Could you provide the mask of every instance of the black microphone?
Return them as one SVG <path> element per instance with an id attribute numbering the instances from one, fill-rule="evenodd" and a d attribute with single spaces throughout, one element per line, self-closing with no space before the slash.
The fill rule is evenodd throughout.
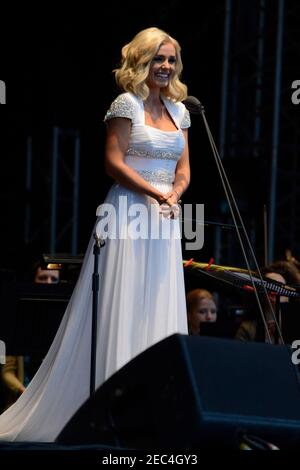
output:
<path id="1" fill-rule="evenodd" d="M 204 109 L 202 104 L 201 103 L 196 97 L 192 96 L 188 96 L 183 102 L 190 113 L 195 114 L 201 114 L 201 113 Z"/>

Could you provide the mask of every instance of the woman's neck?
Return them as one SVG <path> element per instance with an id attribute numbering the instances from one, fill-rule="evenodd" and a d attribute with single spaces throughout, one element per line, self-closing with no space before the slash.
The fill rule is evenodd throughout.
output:
<path id="1" fill-rule="evenodd" d="M 161 90 L 153 90 L 152 92 L 150 91 L 149 95 L 145 101 L 146 106 L 153 109 L 153 108 L 160 107 L 163 105 L 163 102 L 161 98 L 160 91 Z"/>

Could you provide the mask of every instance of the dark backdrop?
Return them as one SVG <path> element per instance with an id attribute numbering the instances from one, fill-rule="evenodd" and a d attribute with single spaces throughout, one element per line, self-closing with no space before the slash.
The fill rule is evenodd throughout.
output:
<path id="1" fill-rule="evenodd" d="M 221 96 L 224 16 L 224 0 L 216 0 L 196 5 L 191 1 L 154 1 L 149 2 L 118 1 L 98 3 L 70 4 L 68 8 L 52 3 L 39 8 L 27 6 L 3 14 L 4 27 L 1 31 L 1 79 L 7 82 L 7 105 L 1 107 L 1 218 L 1 266 L 14 268 L 26 262 L 33 253 L 49 251 L 49 236 L 44 219 L 49 212 L 50 202 L 49 186 L 50 180 L 49 156 L 51 152 L 51 134 L 53 126 L 78 129 L 81 135 L 80 206 L 79 251 L 84 252 L 95 218 L 95 209 L 102 201 L 112 181 L 104 173 L 103 164 L 104 126 L 103 117 L 112 99 L 118 94 L 112 71 L 119 64 L 121 47 L 141 29 L 151 26 L 157 26 L 167 31 L 181 43 L 184 67 L 183 80 L 189 87 L 189 94 L 197 96 L 203 102 L 213 135 L 218 143 Z M 222 218 L 219 202 L 223 192 L 200 117 L 193 117 L 190 139 L 192 178 L 190 187 L 185 195 L 184 202 L 205 203 L 205 219 L 215 221 Z M 249 185 L 249 173 L 243 165 L 238 169 L 229 169 L 233 185 L 247 197 L 258 197 L 259 184 Z M 25 174 L 26 138 L 29 134 L 33 137 L 34 179 L 31 194 L 25 193 Z M 25 202 L 31 201 L 33 222 L 36 232 L 30 245 L 24 245 Z M 206 230 L 205 248 L 196 257 L 202 261 L 208 261 L 213 254 L 214 228 Z M 59 246 L 60 251 L 69 251 L 63 240 Z"/>

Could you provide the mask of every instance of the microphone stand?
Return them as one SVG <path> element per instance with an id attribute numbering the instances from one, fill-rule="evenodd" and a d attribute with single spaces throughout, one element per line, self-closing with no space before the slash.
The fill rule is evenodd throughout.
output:
<path id="1" fill-rule="evenodd" d="M 278 294 L 276 295 L 275 304 L 275 312 L 277 321 L 280 326 L 280 330 L 281 328 L 281 308 L 280 295 Z M 275 339 L 274 337 L 275 344 L 279 344 L 279 339 L 278 330 L 276 330 L 275 333 Z"/>
<path id="2" fill-rule="evenodd" d="M 266 205 L 264 205 L 263 214 L 263 218 L 264 236 L 264 258 L 265 266 L 269 265 L 268 264 L 268 235 L 267 216 L 267 210 Z"/>
<path id="3" fill-rule="evenodd" d="M 203 120 L 217 168 L 220 176 L 221 181 L 228 203 L 231 215 L 233 219 L 239 241 L 254 291 L 267 338 L 270 343 L 272 343 L 265 317 L 252 274 L 240 231 L 236 218 L 237 216 L 251 254 L 256 267 L 257 272 L 263 285 L 263 289 L 269 305 L 272 317 L 275 323 L 279 338 L 284 345 L 284 343 L 281 331 L 269 297 L 265 288 L 260 270 L 250 241 L 246 230 L 233 193 L 224 168 L 215 143 L 205 116 L 205 112 L 204 107 L 198 99 L 192 96 L 190 96 L 183 102 L 190 113 L 201 115 Z"/>
<path id="4" fill-rule="evenodd" d="M 197 225 L 199 225 L 209 227 L 218 227 L 222 229 L 231 230 L 235 230 L 236 228 L 235 226 L 231 224 L 227 224 L 220 222 L 216 222 L 206 221 L 192 218 L 182 217 L 178 219 L 181 223 L 187 221 L 195 223 Z"/>
<path id="5" fill-rule="evenodd" d="M 94 269 L 92 281 L 92 289 L 93 293 L 92 306 L 92 317 L 91 340 L 91 353 L 90 376 L 90 396 L 95 392 L 96 370 L 96 358 L 97 336 L 97 321 L 98 303 L 99 281 L 99 277 L 98 270 L 99 260 L 100 248 L 104 246 L 105 242 L 94 232 L 94 237 L 95 241 L 93 250 L 94 258 Z"/>

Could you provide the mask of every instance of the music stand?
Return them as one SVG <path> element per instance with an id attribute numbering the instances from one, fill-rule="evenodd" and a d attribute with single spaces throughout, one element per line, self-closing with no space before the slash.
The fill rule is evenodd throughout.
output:
<path id="1" fill-rule="evenodd" d="M 2 287 L 0 296 L 1 306 L 1 339 L 6 343 L 6 355 L 37 355 L 45 356 L 53 340 L 73 291 L 74 285 L 70 283 L 48 284 L 40 284 L 25 282 L 6 283 Z"/>
<path id="2" fill-rule="evenodd" d="M 224 319 L 217 318 L 216 322 L 201 322 L 199 334 L 202 336 L 206 336 L 224 338 L 233 338 L 235 333 L 234 323 L 232 318 L 228 318 Z"/>

